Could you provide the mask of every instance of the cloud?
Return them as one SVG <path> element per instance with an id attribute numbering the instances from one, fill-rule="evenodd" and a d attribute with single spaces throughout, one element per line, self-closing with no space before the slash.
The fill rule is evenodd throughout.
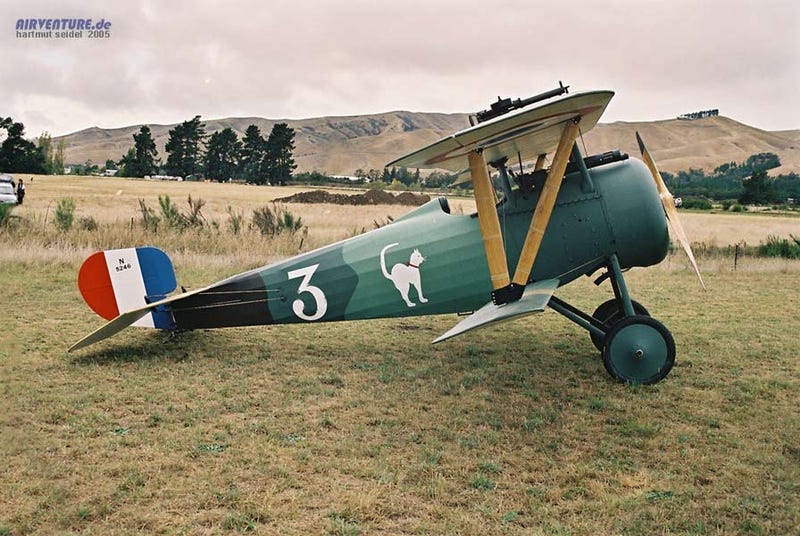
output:
<path id="1" fill-rule="evenodd" d="M 360 0 L 231 1 L 159 2 L 144 0 L 121 3 L 41 0 L 33 2 L 11 1 L 0 11 L 0 43 L 6 71 L 14 75 L 0 90 L 6 113 L 24 121 L 32 135 L 45 128 L 59 134 L 94 125 L 111 126 L 148 122 L 171 123 L 192 117 L 257 116 L 283 118 L 370 113 L 398 109 L 451 112 L 484 109 L 497 95 L 523 97 L 554 87 L 560 78 L 577 90 L 611 88 L 619 93 L 603 120 L 643 120 L 664 118 L 706 107 L 720 107 L 722 114 L 769 129 L 800 128 L 800 108 L 793 104 L 800 85 L 800 7 L 793 1 L 769 0 L 756 5 L 740 0 L 675 0 L 671 2 L 616 0 L 542 4 L 526 1 L 479 2 L 467 0 L 380 2 Z M 17 39 L 13 27 L 17 17 L 101 17 L 112 22 L 111 39 L 31 40 Z"/>

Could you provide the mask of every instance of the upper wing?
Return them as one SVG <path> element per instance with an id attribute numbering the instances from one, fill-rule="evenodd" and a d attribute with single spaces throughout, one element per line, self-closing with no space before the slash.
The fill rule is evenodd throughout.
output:
<path id="1" fill-rule="evenodd" d="M 396 160 L 386 165 L 414 168 L 440 168 L 458 172 L 469 167 L 467 156 L 471 151 L 483 149 L 486 162 L 492 162 L 504 156 L 515 159 L 519 156 L 524 161 L 552 152 L 558 144 L 565 122 L 577 116 L 581 116 L 580 128 L 584 134 L 595 126 L 614 94 L 612 91 L 593 91 L 571 95 L 544 105 L 510 113 L 456 133 Z"/>

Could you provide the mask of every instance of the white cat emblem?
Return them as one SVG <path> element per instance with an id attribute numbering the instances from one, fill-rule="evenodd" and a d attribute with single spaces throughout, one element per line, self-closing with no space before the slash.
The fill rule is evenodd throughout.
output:
<path id="1" fill-rule="evenodd" d="M 381 269 L 384 276 L 392 282 L 409 308 L 417 305 L 409 299 L 409 292 L 411 285 L 416 289 L 420 303 L 427 303 L 428 301 L 423 295 L 421 283 L 421 279 L 419 267 L 425 259 L 420 252 L 416 249 L 412 252 L 408 264 L 398 263 L 393 266 L 391 272 L 388 271 L 385 260 L 385 252 L 389 249 L 399 244 L 396 242 L 385 247 L 381 250 L 380 257 Z"/>

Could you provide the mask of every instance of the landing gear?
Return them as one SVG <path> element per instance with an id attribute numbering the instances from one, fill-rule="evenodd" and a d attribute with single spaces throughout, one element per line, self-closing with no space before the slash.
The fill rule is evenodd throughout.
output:
<path id="1" fill-rule="evenodd" d="M 676 351 L 673 337 L 665 326 L 653 318 L 642 304 L 630 299 L 619 262 L 615 254 L 608 258 L 608 272 L 602 279 L 609 278 L 616 298 L 602 303 L 591 316 L 553 295 L 548 306 L 588 331 L 593 344 L 601 353 L 605 369 L 616 380 L 631 384 L 654 384 L 664 378 L 671 370 L 675 362 Z"/>
<path id="2" fill-rule="evenodd" d="M 620 320 L 608 331 L 602 353 L 604 366 L 610 375 L 619 381 L 632 384 L 654 384 L 664 378 L 673 367 L 676 353 L 674 339 L 665 326 L 651 317 L 643 315 L 634 315 Z"/>

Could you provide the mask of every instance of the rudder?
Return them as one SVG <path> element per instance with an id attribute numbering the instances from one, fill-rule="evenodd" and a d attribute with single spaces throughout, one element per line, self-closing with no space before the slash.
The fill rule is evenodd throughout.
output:
<path id="1" fill-rule="evenodd" d="M 111 320 L 126 312 L 163 299 L 176 288 L 177 284 L 172 263 L 167 254 L 154 246 L 99 251 L 86 259 L 79 270 L 78 279 L 78 286 L 85 301 L 94 312 L 107 320 Z M 161 329 L 171 329 L 173 324 L 172 315 L 167 311 L 154 310 L 136 321 L 133 325 L 143 327 L 153 327 Z"/>

